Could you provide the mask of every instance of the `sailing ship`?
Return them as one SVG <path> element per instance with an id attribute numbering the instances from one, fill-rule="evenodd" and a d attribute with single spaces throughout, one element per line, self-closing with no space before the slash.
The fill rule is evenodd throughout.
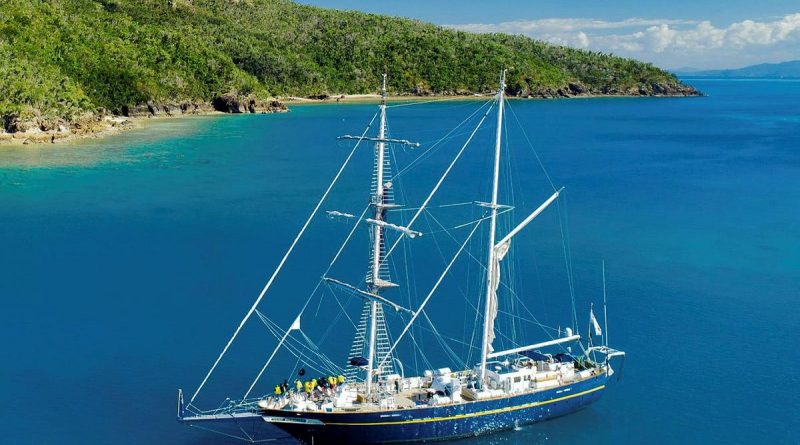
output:
<path id="1" fill-rule="evenodd" d="M 487 434 L 572 413 L 599 400 L 613 372 L 610 359 L 626 354 L 608 346 L 607 321 L 602 343 L 594 344 L 593 338 L 604 334 L 592 308 L 587 339 L 582 339 L 575 314 L 572 326 L 549 332 L 547 340 L 495 350 L 500 288 L 504 285 L 501 272 L 513 239 L 560 197 L 564 189 L 556 189 L 544 202 L 505 233 L 501 235 L 498 220 L 514 208 L 500 203 L 499 188 L 501 176 L 505 99 L 505 71 L 501 74 L 498 90 L 485 107 L 479 121 L 423 202 L 403 224 L 389 218 L 403 207 L 395 202 L 395 186 L 389 153 L 395 147 L 419 147 L 419 143 L 389 137 L 387 127 L 386 77 L 384 73 L 379 109 L 361 136 L 340 136 L 341 141 L 355 141 L 355 145 L 259 295 L 187 403 L 182 391 L 178 390 L 178 420 L 182 423 L 251 442 L 259 442 L 281 430 L 304 444 L 367 444 L 440 440 Z M 332 360 L 304 334 L 300 321 L 309 305 L 310 298 L 285 330 L 257 308 L 316 215 L 361 143 L 374 146 L 373 177 L 368 205 L 360 216 L 336 210 L 327 211 L 328 217 L 355 222 L 331 263 L 335 263 L 357 230 L 366 226 L 369 233 L 369 269 L 361 285 L 354 285 L 329 276 L 329 265 L 316 287 L 327 286 L 364 301 L 348 360 Z M 398 244 L 425 235 L 415 225 L 478 130 L 493 112 L 496 118 L 491 176 L 491 201 L 466 203 L 482 211 L 478 219 L 458 226 L 469 232 L 421 302 L 414 308 L 405 307 L 390 296 L 390 290 L 400 287 L 390 280 L 388 261 Z M 447 367 L 426 370 L 419 375 L 406 376 L 397 354 L 400 342 L 414 339 L 409 332 L 418 321 L 430 318 L 424 310 L 477 232 L 487 237 L 476 242 L 484 247 L 485 262 L 481 261 L 478 288 L 483 322 L 479 329 L 480 361 L 454 371 Z M 196 399 L 244 326 L 256 314 L 279 341 L 241 399 L 227 399 L 219 408 L 204 411 L 196 406 Z M 299 378 L 306 369 L 328 371 L 328 377 L 276 385 L 273 395 L 252 396 L 258 383 L 282 348 L 294 353 L 300 366 Z M 386 321 L 387 311 L 399 315 L 404 327 L 391 342 Z M 378 123 L 376 136 L 368 133 L 376 118 Z M 603 266 L 603 296 L 605 313 L 605 271 Z"/>

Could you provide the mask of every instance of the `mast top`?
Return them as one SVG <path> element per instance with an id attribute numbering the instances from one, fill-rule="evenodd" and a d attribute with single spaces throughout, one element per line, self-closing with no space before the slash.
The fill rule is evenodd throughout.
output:
<path id="1" fill-rule="evenodd" d="M 387 73 L 383 73 L 382 78 L 381 101 L 381 105 L 384 106 L 386 102 L 387 92 Z"/>

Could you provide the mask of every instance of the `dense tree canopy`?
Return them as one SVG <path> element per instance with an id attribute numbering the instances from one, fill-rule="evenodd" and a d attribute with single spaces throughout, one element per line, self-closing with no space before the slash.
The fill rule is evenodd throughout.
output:
<path id="1" fill-rule="evenodd" d="M 648 64 L 600 53 L 555 46 L 524 37 L 498 34 L 470 34 L 412 20 L 306 6 L 283 0 L 4 0 L 0 13 L 0 114 L 39 112 L 44 116 L 68 118 L 99 106 L 118 112 L 122 107 L 151 101 L 208 100 L 215 94 L 233 92 L 258 96 L 374 92 L 384 69 L 391 73 L 391 92 L 452 94 L 490 91 L 495 88 L 500 68 L 509 68 L 509 93 L 551 95 L 572 86 L 574 92 L 606 94 L 638 94 L 669 93 L 684 88 L 674 76 Z"/>

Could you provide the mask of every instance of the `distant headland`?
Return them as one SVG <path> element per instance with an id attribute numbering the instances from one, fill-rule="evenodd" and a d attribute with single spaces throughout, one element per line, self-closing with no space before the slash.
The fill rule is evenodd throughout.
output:
<path id="1" fill-rule="evenodd" d="M 468 33 L 408 19 L 306 6 L 285 0 L 77 0 L 66 2 L 19 1 L 4 5 L 0 20 L 0 141 L 51 142 L 82 135 L 101 135 L 127 126 L 136 117 L 202 114 L 215 111 L 253 113 L 286 111 L 283 98 L 295 97 L 316 99 L 376 93 L 381 73 L 389 71 L 391 95 L 441 96 L 474 96 L 493 91 L 500 68 L 508 68 L 507 94 L 512 97 L 557 98 L 588 96 L 693 96 L 701 94 L 670 73 L 646 63 L 602 53 L 552 45 L 522 36 Z"/>
<path id="2" fill-rule="evenodd" d="M 737 78 L 753 78 L 776 79 L 800 79 L 800 60 L 796 60 L 777 63 L 766 63 L 748 66 L 735 69 L 713 70 L 701 70 L 686 68 L 676 70 L 675 74 L 682 77 L 690 77 Z"/>

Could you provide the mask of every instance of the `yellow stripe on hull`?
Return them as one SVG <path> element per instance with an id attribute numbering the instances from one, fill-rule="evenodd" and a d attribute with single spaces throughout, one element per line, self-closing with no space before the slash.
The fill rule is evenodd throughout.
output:
<path id="1" fill-rule="evenodd" d="M 444 421 L 483 416 L 496 414 L 524 409 L 544 405 L 582 396 L 605 388 L 605 384 L 597 387 L 578 393 L 544 401 L 528 403 L 521 405 L 478 412 L 458 415 L 447 417 L 442 417 L 419 419 L 414 419 L 402 421 L 390 422 L 354 423 L 325 422 L 326 425 L 357 426 L 376 426 L 397 425 L 421 423 Z"/>

